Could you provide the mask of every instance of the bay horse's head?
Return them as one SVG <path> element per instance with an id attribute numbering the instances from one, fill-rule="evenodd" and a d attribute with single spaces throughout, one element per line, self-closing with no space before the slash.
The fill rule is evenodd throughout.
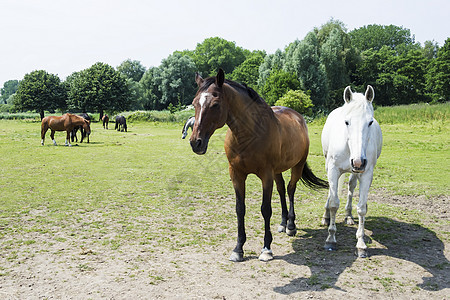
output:
<path id="1" fill-rule="evenodd" d="M 91 132 L 90 125 L 90 120 L 87 120 L 83 118 L 83 121 L 82 126 L 84 130 L 85 135 L 89 136 Z"/>
<path id="2" fill-rule="evenodd" d="M 372 102 L 374 98 L 374 91 L 372 86 L 368 85 L 365 95 L 352 92 L 350 86 L 347 87 L 344 92 L 344 100 L 346 103 L 343 108 L 344 110 L 344 119 L 346 130 L 347 142 L 350 152 L 350 162 L 353 173 L 363 173 L 367 164 L 366 150 L 369 140 L 370 132 L 372 124 L 375 122 Z"/>
<path id="3" fill-rule="evenodd" d="M 199 88 L 193 101 L 193 105 L 195 109 L 195 121 L 192 134 L 190 138 L 190 143 L 193 151 L 197 154 L 205 154 L 207 150 L 209 139 L 216 130 L 224 126 L 226 122 L 228 114 L 228 103 L 225 101 L 223 87 L 225 79 L 223 70 L 219 69 L 218 74 L 214 77 L 204 79 L 197 73 L 195 79 Z"/>

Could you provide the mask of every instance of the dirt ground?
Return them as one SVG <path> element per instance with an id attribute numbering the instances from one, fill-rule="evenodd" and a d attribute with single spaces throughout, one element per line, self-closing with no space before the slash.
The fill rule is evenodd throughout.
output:
<path id="1" fill-rule="evenodd" d="M 155 247 L 150 244 L 124 247 L 119 251 L 93 243 L 92 248 L 83 248 L 63 240 L 57 244 L 46 240 L 46 234 L 30 233 L 24 240 L 34 239 L 36 243 L 27 247 L 21 247 L 20 253 L 2 251 L 0 274 L 0 299 L 345 299 L 450 299 L 450 243 L 429 229 L 417 224 L 409 224 L 390 218 L 368 218 L 366 228 L 370 250 L 368 259 L 357 259 L 354 254 L 356 227 L 338 224 L 338 234 L 339 250 L 331 253 L 321 249 L 327 229 L 303 229 L 293 238 L 274 232 L 273 248 L 275 259 L 264 264 L 257 259 L 262 240 L 250 235 L 245 246 L 246 260 L 240 264 L 227 261 L 235 242 L 234 238 L 226 239 L 226 245 L 197 248 L 193 247 L 173 250 Z M 406 203 L 428 215 L 435 215 L 426 222 L 431 222 L 449 218 L 450 200 L 447 195 L 431 200 L 424 197 L 404 197 L 388 196 L 386 190 L 371 194 L 371 201 L 401 206 Z M 440 232 L 450 232 L 450 228 L 439 228 Z M 369 237 L 375 234 L 382 239 L 373 240 Z M 18 262 L 11 255 L 22 257 Z M 387 226 L 380 227 L 380 222 Z M 392 238 L 395 230 L 396 238 Z"/>

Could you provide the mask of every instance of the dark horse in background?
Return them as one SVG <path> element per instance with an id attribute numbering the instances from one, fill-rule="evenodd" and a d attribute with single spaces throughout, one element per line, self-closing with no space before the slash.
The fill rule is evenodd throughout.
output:
<path id="1" fill-rule="evenodd" d="M 278 230 L 292 236 L 296 234 L 294 203 L 294 195 L 299 179 L 310 188 L 328 188 L 328 183 L 316 177 L 306 163 L 309 150 L 309 140 L 306 123 L 302 115 L 291 109 L 277 106 L 271 108 L 253 89 L 229 80 L 225 80 L 224 73 L 221 68 L 216 76 L 204 79 L 197 74 L 196 79 L 199 88 L 193 102 L 195 109 L 195 122 L 190 142 L 193 151 L 197 154 L 205 154 L 207 150 L 209 139 L 215 131 L 227 124 L 229 128 L 225 138 L 225 150 L 229 165 L 229 171 L 236 195 L 236 208 L 238 228 L 237 244 L 230 257 L 230 261 L 243 261 L 244 257 L 243 245 L 246 241 L 244 221 L 246 207 L 245 202 L 245 182 L 249 174 L 254 174 L 262 180 L 263 192 L 261 210 L 265 224 L 264 246 L 259 259 L 265 262 L 274 258 L 271 248 L 272 238 L 270 227 L 270 220 L 272 213 L 271 202 L 274 180 L 280 195 L 282 210 L 281 224 Z M 286 202 L 286 190 L 282 172 L 291 169 L 291 178 L 287 188 L 290 204 L 288 212 Z"/>
<path id="2" fill-rule="evenodd" d="M 126 119 L 124 116 L 120 115 L 115 117 L 115 130 L 122 131 L 123 133 L 123 131 L 127 132 L 127 128 Z"/>
<path id="3" fill-rule="evenodd" d="M 108 129 L 109 117 L 106 113 L 102 118 L 103 125 L 104 129 Z"/>
<path id="4" fill-rule="evenodd" d="M 74 139 L 78 143 L 77 132 L 79 129 L 81 133 L 81 138 L 80 143 L 82 143 L 84 138 L 86 137 L 86 133 L 82 126 L 78 126 L 74 128 L 71 133 L 71 141 L 74 142 Z M 91 117 L 86 113 L 82 113 L 77 116 L 79 116 L 83 117 L 86 120 L 91 121 Z M 89 144 L 89 133 L 87 136 L 87 141 Z"/>
<path id="5" fill-rule="evenodd" d="M 83 118 L 83 117 L 67 113 L 61 116 L 48 116 L 42 119 L 41 128 L 41 144 L 44 145 L 45 135 L 49 128 L 51 131 L 51 137 L 55 146 L 57 145 L 54 137 L 55 131 L 66 131 L 67 134 L 65 144 L 67 146 L 71 146 L 70 141 L 70 135 L 74 128 L 81 126 L 86 134 L 89 135 L 91 131 L 90 128 L 90 121 Z"/>

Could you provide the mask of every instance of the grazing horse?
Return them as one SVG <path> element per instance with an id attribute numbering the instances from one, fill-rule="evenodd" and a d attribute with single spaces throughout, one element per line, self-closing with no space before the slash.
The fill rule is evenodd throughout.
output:
<path id="1" fill-rule="evenodd" d="M 354 224 L 352 213 L 352 196 L 358 180 L 359 184 L 359 200 L 357 206 L 357 211 L 359 219 L 358 229 L 356 234 L 357 242 L 357 256 L 362 257 L 367 257 L 367 247 L 364 241 L 364 230 L 365 216 L 367 212 L 367 201 L 368 193 L 373 177 L 374 167 L 381 152 L 382 144 L 382 134 L 380 126 L 374 118 L 374 112 L 372 104 L 374 97 L 374 89 L 369 85 L 364 95 L 359 93 L 353 93 L 348 86 L 344 92 L 344 105 L 332 111 L 327 119 L 322 132 L 322 147 L 326 162 L 326 167 L 329 184 L 329 192 L 322 223 L 328 226 L 328 235 L 325 245 L 325 249 L 336 250 L 336 229 L 335 220 L 336 212 L 339 208 L 338 187 L 339 178 L 346 172 L 350 172 L 348 199 L 346 207 L 346 224 Z"/>
<path id="2" fill-rule="evenodd" d="M 186 121 L 186 122 L 183 128 L 182 133 L 182 139 L 185 139 L 186 135 L 187 137 L 187 132 L 190 127 L 192 129 L 194 125 L 195 121 L 195 116 L 191 117 Z"/>
<path id="3" fill-rule="evenodd" d="M 115 117 L 115 130 L 122 131 L 123 133 L 123 131 L 127 132 L 127 128 L 126 119 L 124 116 L 120 115 Z"/>
<path id="4" fill-rule="evenodd" d="M 294 110 L 284 107 L 269 107 L 263 99 L 252 89 L 232 81 L 225 80 L 224 72 L 221 68 L 216 76 L 204 79 L 196 73 L 196 81 L 199 88 L 193 102 L 195 109 L 195 122 L 190 142 L 193 151 L 198 154 L 206 153 L 209 140 L 215 130 L 227 124 L 229 128 L 225 140 L 225 150 L 229 165 L 229 171 L 236 195 L 236 206 L 238 234 L 237 243 L 229 259 L 233 261 L 243 261 L 244 257 L 243 245 L 246 241 L 246 236 L 244 223 L 245 207 L 245 182 L 248 174 L 256 174 L 262 181 L 263 193 L 261 210 L 265 224 L 264 246 L 259 259 L 265 262 L 274 258 L 271 248 L 272 236 L 270 229 L 270 220 L 272 213 L 271 201 L 274 179 L 281 199 L 282 220 L 278 231 L 292 235 L 296 234 L 294 203 L 294 195 L 298 180 L 302 180 L 306 185 L 312 188 L 328 188 L 327 182 L 316 177 L 306 163 L 309 149 L 309 141 L 306 123 L 302 116 Z M 287 210 L 285 183 L 281 173 L 291 168 L 291 178 L 287 188 L 290 204 L 289 211 Z"/>
<path id="5" fill-rule="evenodd" d="M 78 141 L 77 135 L 76 135 L 78 130 L 80 130 L 82 137 L 81 135 L 81 139 L 80 143 L 82 143 L 84 138 L 86 137 L 86 133 L 83 129 L 83 126 L 77 126 L 72 130 L 71 135 L 71 140 L 73 143 L 75 139 L 77 143 Z M 89 121 L 91 121 L 91 117 L 86 113 L 83 113 L 78 115 Z M 89 135 L 87 135 L 88 142 L 89 144 Z"/>
<path id="6" fill-rule="evenodd" d="M 71 146 L 70 141 L 70 134 L 74 128 L 81 125 L 88 136 L 91 132 L 90 127 L 90 121 L 87 120 L 80 116 L 75 115 L 67 113 L 61 116 L 48 116 L 42 119 L 41 128 L 41 145 L 44 145 L 45 135 L 49 128 L 51 131 L 50 135 L 55 146 L 57 145 L 54 137 L 55 131 L 65 131 L 67 132 L 65 144 L 67 146 Z"/>
<path id="7" fill-rule="evenodd" d="M 103 114 L 102 120 L 104 129 L 108 129 L 109 117 L 106 113 L 104 116 Z"/>

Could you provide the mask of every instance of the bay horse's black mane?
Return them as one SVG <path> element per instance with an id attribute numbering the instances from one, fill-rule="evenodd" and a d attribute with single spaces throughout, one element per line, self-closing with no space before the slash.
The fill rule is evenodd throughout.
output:
<path id="1" fill-rule="evenodd" d="M 240 91 L 242 93 L 246 93 L 251 99 L 257 103 L 267 105 L 267 104 L 259 95 L 255 90 L 250 87 L 249 87 L 244 83 L 239 83 L 231 80 L 225 79 L 225 83 L 229 85 L 233 88 Z M 199 89 L 197 93 L 197 94 L 206 91 L 211 84 L 215 83 L 216 77 L 210 77 L 205 79 L 203 84 Z"/>

